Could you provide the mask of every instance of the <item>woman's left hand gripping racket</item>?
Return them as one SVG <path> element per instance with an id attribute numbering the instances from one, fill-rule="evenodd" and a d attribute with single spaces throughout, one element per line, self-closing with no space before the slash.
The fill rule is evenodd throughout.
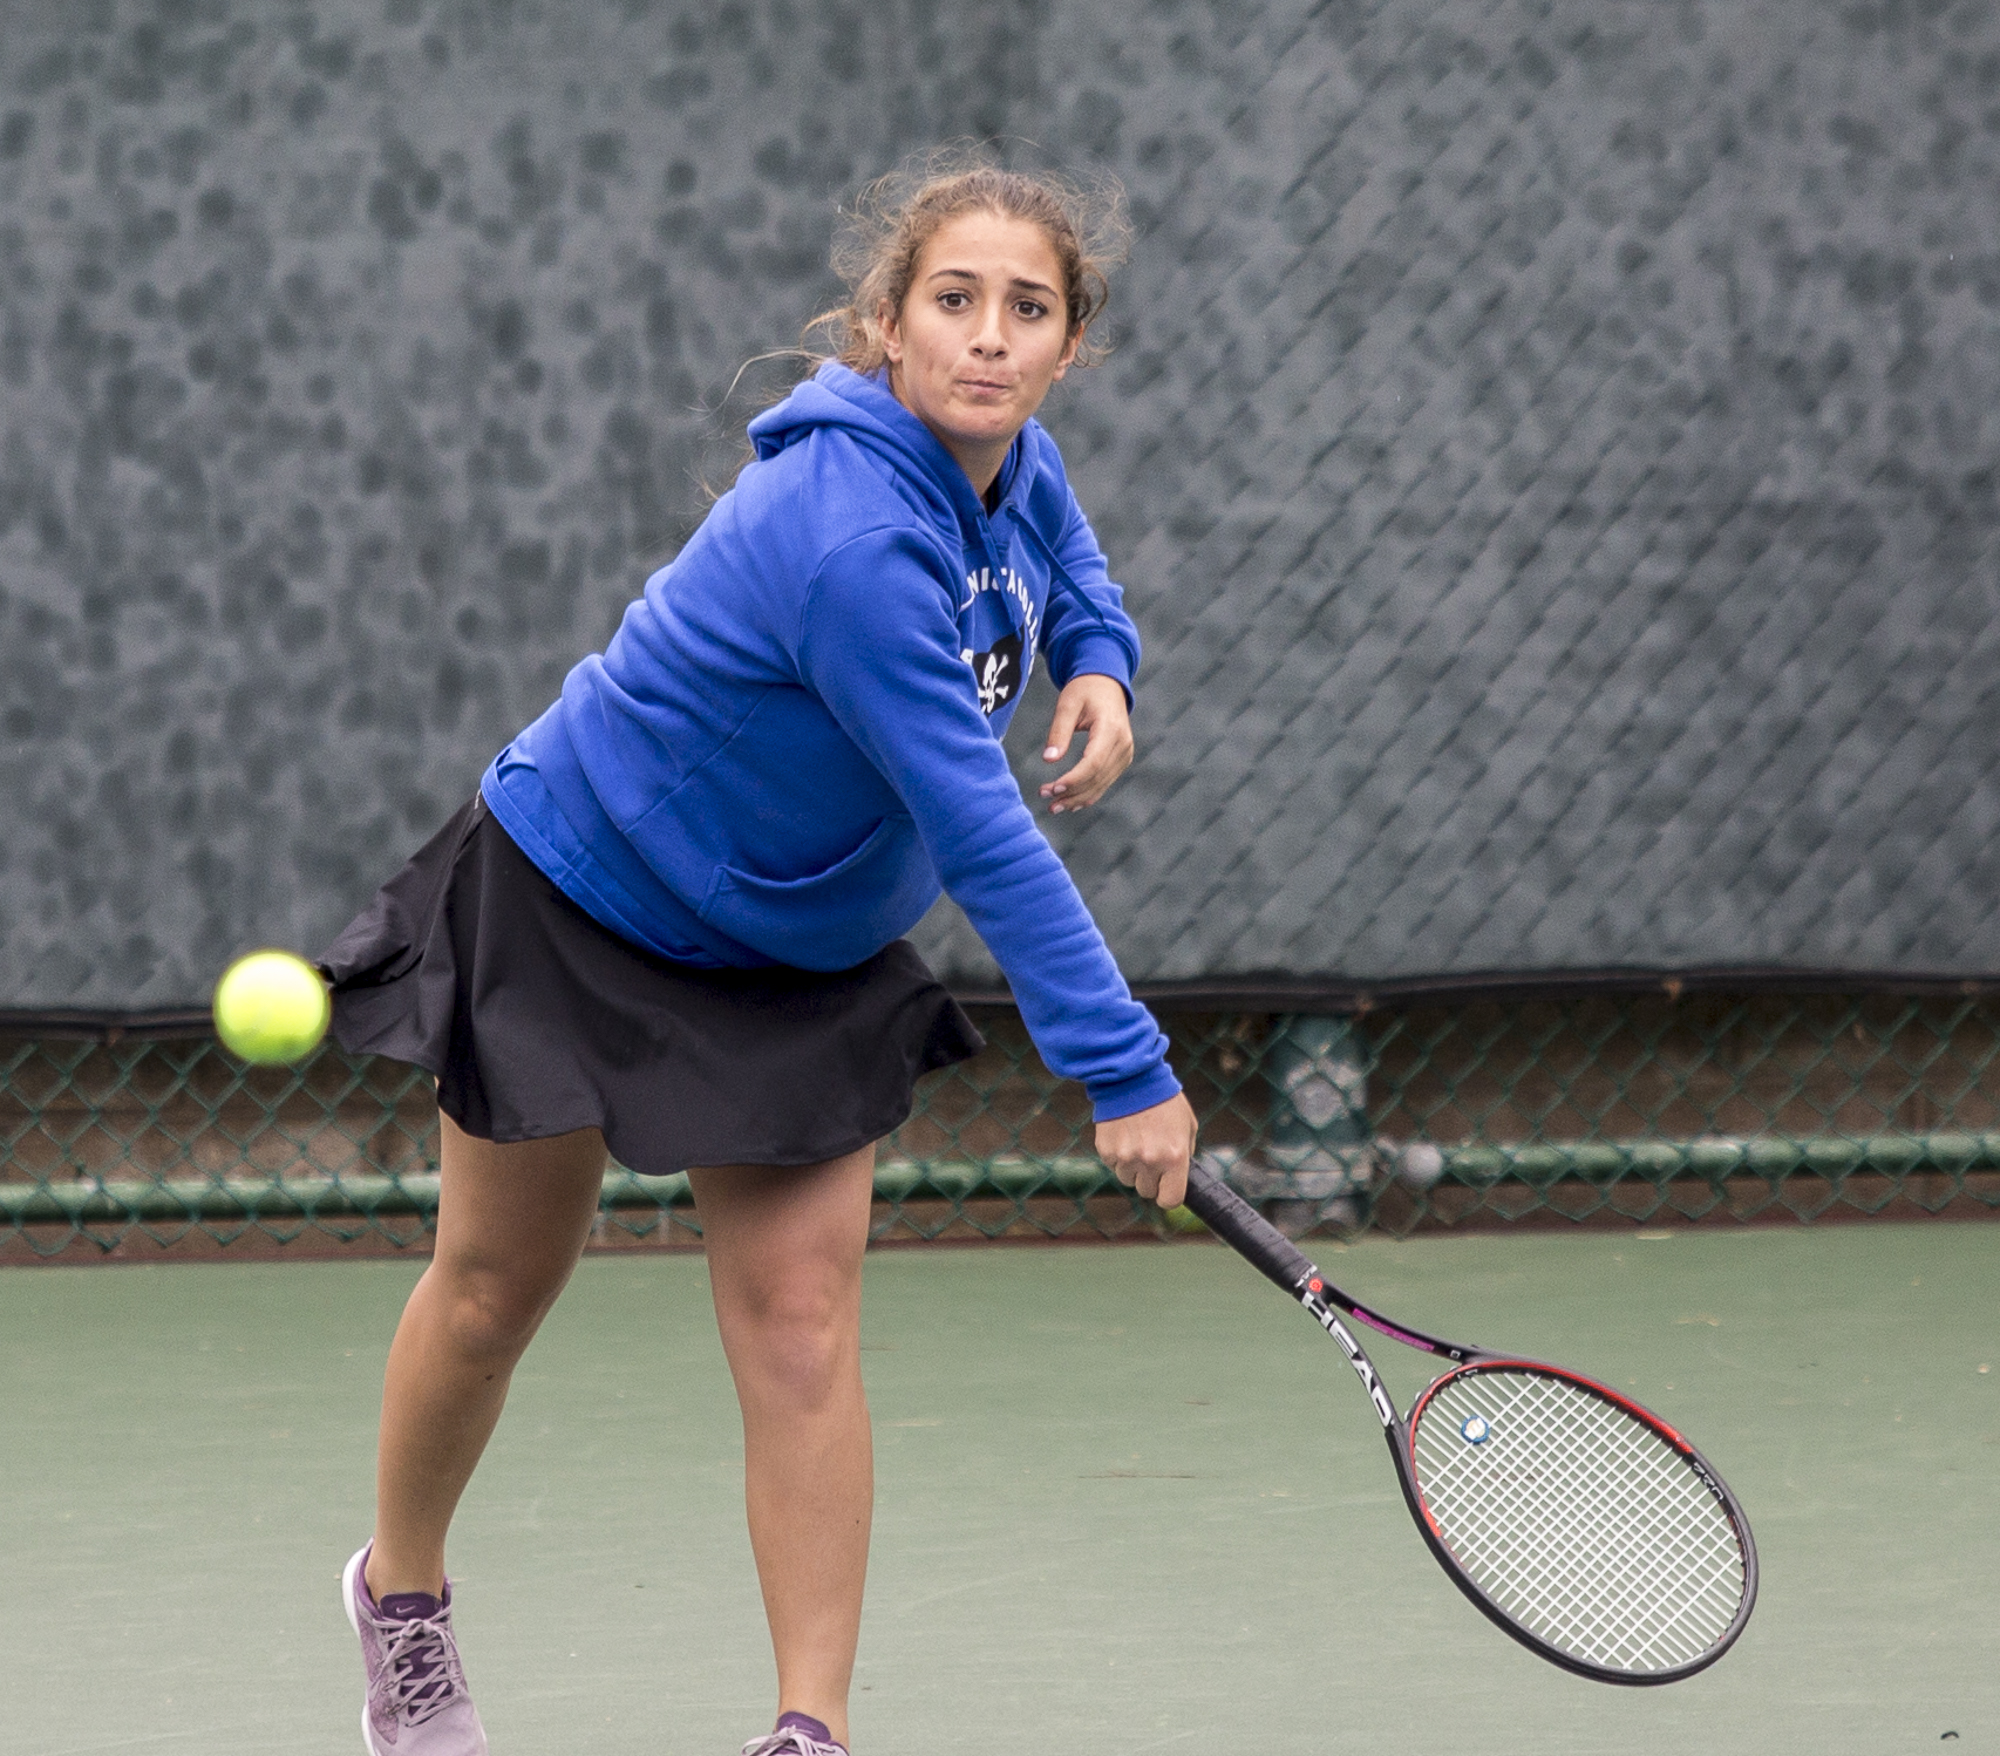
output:
<path id="1" fill-rule="evenodd" d="M 1300 1303 L 1337 1343 L 1361 1381 L 1383 1427 L 1406 1500 L 1432 1553 L 1467 1597 L 1504 1631 L 1556 1665 L 1609 1683 L 1658 1684 L 1680 1680 L 1714 1663 L 1742 1632 L 1756 1599 L 1757 1563 L 1751 1532 L 1735 1496 L 1687 1438 L 1637 1403 L 1575 1371 L 1450 1343 L 1388 1322 L 1335 1287 L 1286 1237 L 1198 1162 L 1190 1171 L 1186 1203 L 1213 1231 Z M 1402 1418 L 1342 1313 L 1395 1340 L 1452 1363 Z"/>

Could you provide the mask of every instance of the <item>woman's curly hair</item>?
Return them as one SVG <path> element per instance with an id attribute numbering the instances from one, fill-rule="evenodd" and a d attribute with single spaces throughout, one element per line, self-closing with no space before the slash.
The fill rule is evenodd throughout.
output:
<path id="1" fill-rule="evenodd" d="M 1093 345 L 1088 329 L 1102 315 L 1108 296 L 1108 271 L 1123 259 L 1130 234 L 1121 185 L 1108 176 L 1086 185 L 1052 173 L 1002 169 L 979 147 L 942 148 L 870 184 L 847 212 L 832 255 L 832 267 L 849 288 L 848 302 L 823 312 L 807 325 L 806 335 L 824 331 L 839 362 L 867 375 L 879 371 L 886 361 L 879 313 L 902 311 L 924 245 L 945 224 L 962 214 L 982 212 L 1028 221 L 1041 229 L 1058 258 L 1067 334 L 1079 342 L 1075 363 L 1087 367 L 1103 357 L 1104 347 Z"/>

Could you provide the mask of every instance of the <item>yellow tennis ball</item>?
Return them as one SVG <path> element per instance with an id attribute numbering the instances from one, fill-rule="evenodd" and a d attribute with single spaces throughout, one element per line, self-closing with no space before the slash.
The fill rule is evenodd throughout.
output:
<path id="1" fill-rule="evenodd" d="M 1189 1207 L 1182 1205 L 1164 1211 L 1165 1224 L 1173 1231 L 1194 1233 L 1206 1230 L 1205 1222 Z"/>
<path id="2" fill-rule="evenodd" d="M 269 948 L 247 954 L 230 964 L 218 982 L 213 996 L 213 1013 L 218 1037 L 231 1052 L 247 1062 L 270 1065 L 296 1062 L 316 1047 L 325 1034 L 331 1015 L 330 991 L 318 971 L 295 953 Z"/>

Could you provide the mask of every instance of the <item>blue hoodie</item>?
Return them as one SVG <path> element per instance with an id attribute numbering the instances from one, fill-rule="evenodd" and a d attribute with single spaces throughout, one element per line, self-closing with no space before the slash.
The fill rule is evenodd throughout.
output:
<path id="1" fill-rule="evenodd" d="M 882 383 L 829 363 L 749 426 L 756 454 L 672 564 L 651 577 L 606 650 L 574 667 L 557 702 L 494 760 L 481 785 L 489 807 L 531 860 L 601 924 L 673 960 L 712 967 L 851 968 L 910 930 L 947 888 L 991 949 L 1050 1068 L 1087 1086 L 1100 1121 L 1161 1103 L 1178 1091 L 1158 1025 L 1130 993 L 1065 869 L 1024 805 L 1000 743 L 1039 652 L 1058 685 L 1097 672 L 1131 686 L 1140 644 L 1049 436 L 1031 420 L 1008 455 L 991 518 L 958 463 Z"/>

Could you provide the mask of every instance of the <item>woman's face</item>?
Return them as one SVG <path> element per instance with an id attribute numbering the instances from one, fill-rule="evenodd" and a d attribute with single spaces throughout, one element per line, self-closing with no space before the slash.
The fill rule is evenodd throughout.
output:
<path id="1" fill-rule="evenodd" d="M 947 221 L 923 246 L 900 314 L 882 310 L 881 321 L 893 392 L 930 428 L 984 493 L 1016 435 L 1069 367 L 1078 343 L 1068 333 L 1060 264 L 1044 231 L 1029 220 L 975 211 Z"/>

